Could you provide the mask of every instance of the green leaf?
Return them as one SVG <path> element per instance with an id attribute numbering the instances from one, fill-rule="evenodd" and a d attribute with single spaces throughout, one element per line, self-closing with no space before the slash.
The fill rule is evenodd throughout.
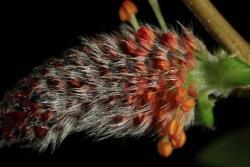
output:
<path id="1" fill-rule="evenodd" d="M 227 57 L 229 58 L 225 58 L 220 61 L 219 66 L 220 71 L 219 71 L 221 75 L 220 76 L 223 81 L 223 86 L 228 87 L 234 87 L 250 85 L 250 66 L 246 64 L 237 58 L 233 58 Z"/>
<path id="2" fill-rule="evenodd" d="M 198 163 L 204 165 L 219 167 L 246 167 L 250 166 L 250 127 L 245 127 L 247 128 L 240 129 L 225 135 L 212 142 L 210 145 L 206 146 L 206 147 L 197 158 Z"/>
<path id="3" fill-rule="evenodd" d="M 196 121 L 201 124 L 211 128 L 214 126 L 214 120 L 213 109 L 215 101 L 211 99 L 209 99 L 209 93 L 207 92 L 201 92 L 199 96 L 198 96 L 196 112 Z"/>

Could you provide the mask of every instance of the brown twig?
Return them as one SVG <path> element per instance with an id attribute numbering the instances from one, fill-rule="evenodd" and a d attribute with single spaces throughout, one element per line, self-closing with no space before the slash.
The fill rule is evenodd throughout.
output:
<path id="1" fill-rule="evenodd" d="M 250 64 L 250 46 L 238 32 L 230 25 L 220 13 L 209 0 L 182 0 L 203 25 L 205 28 L 219 44 L 231 53 L 236 54 L 240 59 L 249 64 Z"/>

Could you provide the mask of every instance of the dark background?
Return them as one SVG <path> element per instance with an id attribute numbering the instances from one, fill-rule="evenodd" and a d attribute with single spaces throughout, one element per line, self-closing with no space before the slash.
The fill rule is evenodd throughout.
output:
<path id="1" fill-rule="evenodd" d="M 7 4 L 1 4 L 1 34 L 0 38 L 1 42 L 0 77 L 0 100 L 6 90 L 14 86 L 18 80 L 26 75 L 36 66 L 43 63 L 49 57 L 61 55 L 66 49 L 79 44 L 79 36 L 92 36 L 97 33 L 108 32 L 118 29 L 120 22 L 118 16 L 118 10 L 122 0 L 83 0 L 80 2 L 73 2 L 51 1 L 47 2 L 43 1 L 28 2 L 20 1 L 12 1 Z M 96 143 L 84 138 L 84 134 L 76 134 L 68 137 L 58 149 L 51 155 L 49 151 L 42 154 L 38 154 L 30 150 L 14 148 L 6 148 L 0 149 L 0 155 L 1 163 L 25 165 L 42 165 L 62 164 L 86 166 L 101 164 L 102 165 L 145 164 L 148 162 L 155 162 L 151 165 L 157 165 L 162 164 L 167 166 L 188 165 L 199 166 L 195 162 L 195 158 L 206 144 L 229 131 L 239 128 L 245 125 L 249 124 L 249 99 L 231 97 L 219 100 L 216 104 L 215 111 L 215 122 L 216 126 L 215 130 L 211 130 L 204 127 L 196 126 L 192 128 L 187 132 L 188 138 L 187 143 L 184 148 L 175 151 L 173 155 L 169 158 L 161 158 L 158 154 L 155 148 L 156 142 L 152 138 L 146 137 L 139 139 L 131 139 L 107 140 Z M 176 20 L 178 20 L 185 25 L 193 27 L 194 33 L 204 40 L 210 50 L 215 50 L 218 46 L 210 37 L 184 5 L 178 0 L 159 0 L 165 17 L 168 23 L 174 27 L 178 27 Z M 213 2 L 222 13 L 247 40 L 250 41 L 250 31 L 248 2 L 244 0 L 232 1 L 226 0 L 214 1 Z M 154 25 L 158 25 L 146 0 L 134 0 L 139 7 L 138 18 L 143 22 L 148 22 Z"/>

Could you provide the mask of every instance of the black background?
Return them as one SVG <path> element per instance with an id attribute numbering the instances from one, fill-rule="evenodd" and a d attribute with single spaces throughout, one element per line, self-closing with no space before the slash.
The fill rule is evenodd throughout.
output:
<path id="1" fill-rule="evenodd" d="M 14 86 L 17 81 L 29 73 L 36 66 L 43 63 L 49 57 L 61 55 L 66 49 L 79 44 L 79 36 L 92 36 L 97 33 L 108 32 L 118 29 L 120 22 L 118 16 L 118 8 L 123 0 L 82 0 L 81 2 L 43 1 L 26 2 L 22 1 L 11 1 L 7 4 L 1 4 L 1 34 L 0 38 L 1 42 L 0 77 L 0 99 L 6 90 Z M 249 124 L 249 99 L 231 97 L 217 101 L 215 109 L 215 118 L 216 130 L 210 130 L 206 128 L 198 126 L 193 127 L 187 132 L 188 138 L 187 143 L 183 149 L 178 150 L 169 158 L 161 158 L 158 154 L 155 148 L 156 142 L 149 137 L 145 137 L 140 139 L 129 139 L 106 140 L 97 143 L 85 138 L 84 134 L 78 134 L 72 135 L 66 139 L 60 147 L 52 154 L 49 151 L 42 154 L 38 154 L 27 149 L 11 148 L 4 148 L 0 149 L 0 154 L 1 164 L 6 163 L 10 165 L 14 163 L 29 165 L 47 165 L 64 164 L 86 166 L 101 164 L 102 165 L 145 164 L 150 161 L 155 163 L 149 166 L 162 164 L 167 166 L 188 165 L 199 166 L 195 162 L 195 158 L 206 144 L 229 131 L 243 126 Z M 184 5 L 178 0 L 160 0 L 161 7 L 164 15 L 168 23 L 174 27 L 178 27 L 176 20 L 178 20 L 185 25 L 193 27 L 194 33 L 204 40 L 210 50 L 215 50 L 218 46 L 211 38 Z M 222 13 L 247 40 L 250 41 L 250 31 L 248 2 L 244 0 L 233 1 L 223 0 L 217 1 L 213 0 L 214 3 Z M 135 1 L 139 8 L 138 18 L 143 22 L 148 22 L 154 25 L 158 25 L 146 0 L 137 0 Z"/>

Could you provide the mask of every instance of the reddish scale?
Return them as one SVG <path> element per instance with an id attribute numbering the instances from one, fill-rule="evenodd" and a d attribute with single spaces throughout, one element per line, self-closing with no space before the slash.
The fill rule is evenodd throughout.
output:
<path id="1" fill-rule="evenodd" d="M 191 34 L 192 33 L 187 31 L 187 30 L 184 30 L 184 34 L 182 38 L 182 44 L 185 50 L 186 50 L 186 54 L 185 59 L 186 57 L 187 66 L 190 70 L 191 69 L 194 67 L 195 63 L 194 51 L 197 49 L 195 37 Z"/>
<path id="2" fill-rule="evenodd" d="M 27 130 L 27 126 L 30 126 L 30 121 L 34 118 L 43 121 L 41 122 L 46 121 L 51 117 L 51 113 L 49 113 L 40 115 L 36 112 L 43 108 L 40 104 L 33 102 L 28 99 L 30 92 L 31 91 L 23 91 L 19 90 L 21 91 L 16 91 L 15 93 L 11 93 L 8 95 L 11 95 L 19 105 L 25 107 L 23 108 L 24 109 L 20 108 L 22 111 L 9 112 L 5 113 L 3 117 L 5 121 L 5 123 L 3 126 L 3 134 L 6 140 L 10 140 L 22 134 L 26 134 Z M 15 128 L 19 130 L 17 134 L 14 135 L 14 130 Z"/>
<path id="3" fill-rule="evenodd" d="M 185 81 L 186 77 L 187 69 L 186 71 L 185 67 L 181 67 L 183 68 L 180 68 L 178 72 L 176 74 L 176 79 L 178 80 L 174 81 L 174 83 L 176 88 L 178 88 L 182 86 Z"/>
<path id="4" fill-rule="evenodd" d="M 144 62 L 136 62 L 135 64 L 135 68 L 139 71 L 137 72 L 146 73 L 147 73 L 147 67 Z"/>
<path id="5" fill-rule="evenodd" d="M 81 84 L 79 80 L 71 78 L 70 77 L 67 81 L 67 83 L 68 83 L 70 87 L 75 88 L 80 88 L 81 86 Z"/>
<path id="6" fill-rule="evenodd" d="M 40 114 L 40 118 L 42 122 L 48 122 L 52 117 L 52 112 L 51 111 L 47 111 L 45 112 Z"/>
<path id="7" fill-rule="evenodd" d="M 17 100 L 24 100 L 29 96 L 29 92 L 24 91 L 20 90 L 18 91 L 17 91 L 12 94 L 13 98 L 15 98 Z"/>
<path id="8" fill-rule="evenodd" d="M 65 66 L 62 62 L 60 62 L 54 61 L 56 62 L 51 62 L 50 64 L 57 68 L 61 68 Z"/>
<path id="9" fill-rule="evenodd" d="M 5 120 L 10 124 L 16 126 L 18 126 L 23 123 L 26 118 L 27 118 L 28 114 L 27 112 L 6 112 L 8 113 L 4 113 L 4 120 Z"/>
<path id="10" fill-rule="evenodd" d="M 186 54 L 186 58 L 185 56 L 186 60 L 187 68 L 191 70 L 195 65 L 196 61 L 195 63 L 195 58 L 193 54 L 194 53 L 189 52 Z"/>
<path id="11" fill-rule="evenodd" d="M 192 32 L 184 32 L 184 34 L 181 40 L 183 45 L 186 50 L 186 52 L 187 52 L 192 54 L 196 49 L 197 48 L 196 43 L 195 37 L 190 33 Z"/>
<path id="12" fill-rule="evenodd" d="M 149 52 L 152 48 L 154 44 L 155 37 L 154 33 L 151 28 L 146 26 L 142 26 L 134 35 L 135 35 L 135 39 L 130 38 L 126 38 L 124 42 L 125 51 L 129 53 L 130 55 L 135 56 L 144 56 L 148 55 Z"/>
<path id="13" fill-rule="evenodd" d="M 124 50 L 127 54 L 137 58 L 139 60 L 133 60 L 135 71 L 133 71 L 137 77 L 130 78 L 129 84 L 125 82 L 124 90 L 124 94 L 126 94 L 127 102 L 130 106 L 134 106 L 135 110 L 145 106 L 145 104 L 149 105 L 154 116 L 155 123 L 159 123 L 159 119 L 164 121 L 160 124 L 156 124 L 162 129 L 165 122 L 163 118 L 170 112 L 174 112 L 180 107 L 184 112 L 188 112 L 194 104 L 194 99 L 197 95 L 196 88 L 191 85 L 188 89 L 188 95 L 177 101 L 178 90 L 183 84 L 185 80 L 185 75 L 189 69 L 189 67 L 193 67 L 194 58 L 193 53 L 196 48 L 193 36 L 185 34 L 180 40 L 175 32 L 167 32 L 162 37 L 159 37 L 162 45 L 166 47 L 166 50 L 172 54 L 171 58 L 167 59 L 168 53 L 158 50 L 154 47 L 155 39 L 155 34 L 149 26 L 143 26 L 135 33 L 133 37 L 128 37 L 123 40 Z M 22 126 L 21 129 L 22 133 L 26 133 L 28 124 L 34 132 L 36 138 L 43 139 L 47 134 L 48 130 L 46 126 L 52 117 L 52 112 L 50 109 L 43 111 L 44 107 L 37 104 L 28 102 L 27 96 L 31 93 L 28 91 L 17 91 L 14 96 L 15 98 L 23 102 L 26 107 L 31 108 L 26 112 L 13 112 L 7 116 L 6 120 L 11 120 L 14 122 L 8 122 L 2 129 L 5 138 L 8 139 L 15 137 L 13 132 L 15 128 Z M 69 78 L 66 85 L 68 85 L 73 88 L 78 88 L 82 85 L 86 90 L 95 90 L 97 86 L 89 84 L 86 80 L 84 85 L 77 79 Z M 108 47 L 101 46 L 105 56 L 112 60 L 118 59 L 118 51 Z M 186 51 L 186 56 L 187 64 L 184 63 L 174 55 L 180 45 L 180 41 L 183 42 L 183 46 Z M 134 125 L 137 126 L 144 122 L 146 119 L 150 119 L 152 116 L 141 114 L 133 118 Z M 47 79 L 48 84 L 59 89 L 63 86 L 64 82 L 56 78 L 48 78 Z M 98 67 L 102 63 L 95 59 L 96 56 L 91 54 L 92 49 L 84 46 L 81 48 Z M 112 77 L 112 73 L 110 69 L 100 68 L 100 76 L 109 75 Z M 115 116 L 112 122 L 118 123 L 128 118 L 124 116 Z M 41 125 L 34 126 L 30 126 L 32 118 L 36 118 L 40 121 Z M 50 64 L 57 68 L 64 67 L 64 63 L 53 61 Z M 106 101 L 113 107 L 118 97 L 112 97 Z M 177 81 L 167 81 L 167 75 L 176 76 Z M 86 112 L 89 110 L 90 104 L 82 104 L 82 110 Z M 165 76 L 164 73 L 168 72 L 171 67 L 177 68 L 177 72 L 172 73 L 172 71 Z M 114 70 L 126 73 L 129 72 L 127 67 Z M 42 70 L 43 75 L 49 75 L 50 70 L 46 68 Z M 157 84 L 151 87 L 149 85 L 150 81 L 157 81 Z M 149 76 L 138 77 L 141 74 L 149 74 L 153 76 Z M 132 92 L 128 89 L 134 87 L 137 89 Z M 167 89 L 175 85 L 175 89 L 169 90 Z M 145 64 L 145 59 L 146 59 L 152 62 Z M 98 93 L 93 91 L 93 97 Z M 136 57 L 138 56 L 145 56 L 143 57 Z M 153 68 L 151 70 L 151 64 Z"/>
<path id="14" fill-rule="evenodd" d="M 140 45 L 141 46 L 145 49 L 147 50 L 151 50 L 152 46 L 153 48 L 155 37 L 154 33 L 151 28 L 146 26 L 142 26 L 135 34 L 135 36 L 137 40 Z"/>
<path id="15" fill-rule="evenodd" d="M 189 85 L 188 90 L 188 94 L 191 98 L 192 97 L 196 98 L 198 95 L 197 88 L 194 83 L 193 83 Z"/>
<path id="16" fill-rule="evenodd" d="M 157 99 L 159 98 L 155 95 L 157 95 L 157 92 L 151 89 L 150 88 L 147 92 L 146 94 L 145 92 L 144 98 L 145 102 L 150 105 L 152 111 L 156 111 L 158 110 L 160 106 L 159 105 L 159 101 Z"/>
<path id="17" fill-rule="evenodd" d="M 50 72 L 51 71 L 47 68 L 43 68 L 42 71 L 41 71 L 43 76 L 45 76 L 49 74 Z"/>
<path id="18" fill-rule="evenodd" d="M 25 106 L 27 106 L 28 110 L 28 112 L 36 112 L 38 110 L 43 108 L 44 107 L 40 105 L 40 104 L 29 101 L 27 101 Z"/>
<path id="19" fill-rule="evenodd" d="M 166 77 L 160 77 L 158 81 L 158 83 L 155 88 L 156 88 L 156 91 L 161 92 L 166 92 L 167 90 L 167 82 L 165 78 Z"/>
<path id="20" fill-rule="evenodd" d="M 37 81 L 38 79 L 31 76 L 26 78 L 25 78 L 19 81 L 17 86 L 19 89 L 21 93 L 22 91 L 23 96 L 25 96 L 24 98 L 28 97 L 28 96 L 33 89 L 31 88 L 33 88 L 37 85 Z"/>
<path id="21" fill-rule="evenodd" d="M 182 103 L 176 99 L 178 93 L 177 89 L 181 87 L 184 83 L 186 78 L 186 74 L 189 70 L 193 68 L 195 61 L 193 53 L 196 48 L 195 39 L 190 35 L 185 34 L 180 39 L 177 34 L 173 32 L 167 32 L 161 37 L 161 42 L 166 48 L 170 50 L 172 56 L 170 60 L 167 59 L 168 53 L 165 51 L 158 50 L 154 50 L 154 54 L 150 58 L 153 69 L 157 69 L 159 72 L 151 70 L 154 74 L 149 78 L 153 81 L 151 82 L 156 81 L 156 77 L 159 81 L 153 88 L 149 88 L 147 84 L 140 81 L 140 79 L 134 81 L 141 84 L 136 85 L 137 89 L 135 96 L 128 95 L 129 104 L 134 106 L 139 107 L 146 104 L 150 105 L 151 109 L 155 114 L 155 121 L 163 120 L 168 112 L 175 112 L 179 108 L 184 112 L 188 112 L 193 107 L 195 103 L 193 98 L 183 97 Z M 133 56 L 145 56 L 149 53 L 144 52 L 140 52 L 141 47 L 148 51 L 152 49 L 154 42 L 155 35 L 151 30 L 146 27 L 141 27 L 135 34 L 135 41 L 131 38 L 125 41 L 126 44 L 125 48 L 127 52 Z M 184 43 L 183 46 L 186 52 L 185 62 L 175 56 L 176 52 L 180 46 L 180 41 Z M 178 70 L 172 71 L 170 75 L 174 76 L 176 80 L 168 82 L 166 80 L 166 76 L 162 76 L 162 72 L 168 72 L 171 66 Z M 147 72 L 147 67 L 144 62 L 142 63 L 135 62 L 135 66 L 138 71 L 142 73 Z M 138 125 L 143 122 L 144 119 L 147 119 L 145 115 L 139 115 L 134 118 L 134 123 Z M 196 95 L 195 88 L 190 87 L 190 97 L 195 97 Z M 168 87 L 173 87 L 178 88 L 167 92 Z M 143 101 L 139 100 L 142 95 L 143 97 Z M 163 122 L 161 126 L 165 125 L 164 121 Z M 128 85 L 129 88 L 132 85 Z"/>
<path id="22" fill-rule="evenodd" d="M 170 67 L 170 63 L 169 62 L 166 58 L 156 57 L 151 61 L 153 61 L 153 65 L 155 69 L 158 69 L 164 72 L 167 72 L 168 71 Z"/>
<path id="23" fill-rule="evenodd" d="M 116 97 L 113 96 L 109 98 L 108 102 L 113 108 L 115 105 L 116 101 Z"/>
<path id="24" fill-rule="evenodd" d="M 121 122 L 125 120 L 126 119 L 128 119 L 124 116 L 114 116 L 111 122 L 113 123 L 111 124 L 116 124 Z"/>
<path id="25" fill-rule="evenodd" d="M 50 85 L 54 87 L 58 87 L 60 82 L 58 79 L 52 78 L 48 78 L 47 81 L 48 85 Z"/>
<path id="26" fill-rule="evenodd" d="M 101 68 L 100 66 L 99 71 L 100 76 L 111 75 L 112 75 L 112 71 L 110 69 L 102 67 Z"/>
<path id="27" fill-rule="evenodd" d="M 138 126 L 145 121 L 146 118 L 147 120 L 148 116 L 144 114 L 141 114 L 137 116 L 133 119 L 133 124 L 136 126 Z"/>
<path id="28" fill-rule="evenodd" d="M 66 88 L 66 84 L 63 82 L 66 82 L 59 79 L 60 78 L 55 78 L 50 76 L 50 77 L 47 78 L 47 82 L 48 86 L 50 86 L 57 90 L 65 90 Z"/>
<path id="29" fill-rule="evenodd" d="M 170 32 L 165 33 L 162 38 L 162 44 L 168 48 L 172 49 L 171 50 L 171 51 L 176 52 L 176 49 L 177 51 L 179 45 L 178 44 L 178 37 L 176 33 L 172 32 L 168 31 Z"/>
<path id="30" fill-rule="evenodd" d="M 138 46 L 137 42 L 134 40 L 130 38 L 126 38 L 128 39 L 125 39 L 124 44 L 125 52 L 126 52 L 132 56 L 136 57 L 139 56 L 144 56 L 148 54 L 148 53 L 149 52 L 144 49 Z"/>
<path id="31" fill-rule="evenodd" d="M 153 68 L 158 69 L 164 72 L 170 71 L 169 70 L 171 65 L 168 59 L 167 58 L 167 53 L 166 51 L 157 49 L 157 50 L 154 51 L 157 52 L 153 55 L 152 56 L 152 60 Z"/>
<path id="32" fill-rule="evenodd" d="M 37 126 L 33 126 L 33 129 L 35 133 L 35 136 L 40 139 L 43 139 L 46 135 L 48 131 L 48 129 L 43 127 Z"/>
<path id="33" fill-rule="evenodd" d="M 26 112 L 7 112 L 9 113 L 4 113 L 4 117 L 3 115 L 5 122 L 6 120 L 6 124 L 3 127 L 3 133 L 4 137 L 6 140 L 10 140 L 14 138 L 15 137 L 14 134 L 14 128 L 16 128 L 21 129 L 24 122 L 27 118 L 28 117 L 28 113 Z"/>
<path id="34" fill-rule="evenodd" d="M 146 89 L 147 89 L 148 85 L 147 87 L 148 82 L 146 78 L 140 77 L 142 78 L 135 78 L 135 79 L 137 83 L 136 87 L 138 88 L 135 93 L 136 96 L 140 96 L 144 94 Z"/>
<path id="35" fill-rule="evenodd" d="M 167 95 L 166 100 L 165 100 L 168 105 L 168 107 L 170 111 L 173 110 L 178 107 L 178 103 L 176 102 L 175 98 L 177 94 L 178 93 L 174 90 L 170 91 L 169 91 Z"/>
<path id="36" fill-rule="evenodd" d="M 100 47 L 102 48 L 102 50 L 105 54 L 105 56 L 109 59 L 113 60 L 117 60 L 118 58 L 119 51 L 118 53 L 118 51 L 113 49 L 114 48 L 110 48 L 110 46 L 104 45 Z"/>
<path id="37" fill-rule="evenodd" d="M 123 68 L 119 68 L 119 74 L 120 72 L 122 76 L 126 75 L 127 73 L 128 75 L 129 69 L 126 67 L 121 67 Z"/>
<path id="38" fill-rule="evenodd" d="M 14 127 L 10 126 L 7 125 L 2 128 L 2 133 L 5 140 L 9 140 L 14 139 L 14 135 L 13 128 Z"/>

